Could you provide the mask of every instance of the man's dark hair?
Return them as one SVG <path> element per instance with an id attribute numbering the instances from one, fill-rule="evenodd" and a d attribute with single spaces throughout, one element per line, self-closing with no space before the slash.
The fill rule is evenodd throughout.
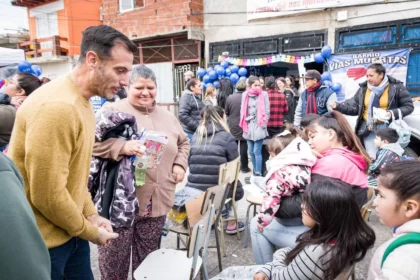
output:
<path id="1" fill-rule="evenodd" d="M 269 77 L 265 78 L 265 84 L 266 88 L 270 89 L 274 89 L 276 86 L 274 77 Z"/>
<path id="2" fill-rule="evenodd" d="M 113 28 L 109 26 L 105 25 L 100 25 L 98 26 L 93 26 L 89 27 L 83 31 L 83 36 L 81 46 L 81 52 L 80 57 L 78 62 L 81 63 L 85 61 L 87 52 L 94 51 L 98 55 L 101 60 L 107 60 L 111 58 L 111 49 L 117 45 L 122 45 L 129 51 L 135 55 L 138 51 L 137 46 L 127 38 L 124 34 Z"/>
<path id="3" fill-rule="evenodd" d="M 384 141 L 388 141 L 390 143 L 397 143 L 399 138 L 399 136 L 396 130 L 391 128 L 381 128 L 383 129 L 379 129 L 376 133 L 376 135 Z"/>

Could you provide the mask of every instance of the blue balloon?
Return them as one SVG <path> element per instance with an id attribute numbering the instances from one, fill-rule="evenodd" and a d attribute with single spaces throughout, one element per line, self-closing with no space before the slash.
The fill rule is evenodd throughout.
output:
<path id="1" fill-rule="evenodd" d="M 332 85 L 332 82 L 328 80 L 327 80 L 323 82 L 325 86 L 329 87 L 330 89 Z"/>
<path id="2" fill-rule="evenodd" d="M 207 83 L 206 86 L 206 88 L 213 87 L 214 87 L 212 83 Z"/>
<path id="3" fill-rule="evenodd" d="M 323 73 L 322 73 L 321 77 L 321 81 L 327 81 L 327 80 L 331 81 L 331 73 L 329 72 L 325 72 Z"/>
<path id="4" fill-rule="evenodd" d="M 42 75 L 42 68 L 38 65 L 32 65 L 31 67 L 33 74 L 34 74 L 39 77 L 40 76 Z"/>
<path id="5" fill-rule="evenodd" d="M 216 88 L 218 88 L 220 83 L 217 79 L 216 81 L 213 82 L 213 86 Z"/>
<path id="6" fill-rule="evenodd" d="M 224 68 L 221 67 L 217 67 L 219 68 L 215 69 L 217 74 L 220 75 L 224 75 L 225 71 Z"/>
<path id="7" fill-rule="evenodd" d="M 31 64 L 27 61 L 21 61 L 20 63 L 19 61 L 18 67 L 18 71 L 22 73 L 31 73 L 33 72 L 31 66 Z"/>
<path id="8" fill-rule="evenodd" d="M 204 75 L 203 78 L 203 83 L 207 84 L 208 83 L 210 82 L 210 78 L 209 75 Z"/>
<path id="9" fill-rule="evenodd" d="M 235 73 L 233 73 L 232 75 L 231 73 L 230 79 L 232 83 L 237 83 L 239 79 L 239 75 Z"/>
<path id="10" fill-rule="evenodd" d="M 315 58 L 315 62 L 319 63 L 323 63 L 324 62 L 324 58 L 321 53 L 317 53 L 316 55 L 315 53 L 314 60 Z"/>
<path id="11" fill-rule="evenodd" d="M 197 71 L 197 75 L 198 77 L 202 77 L 206 75 L 207 72 L 206 71 L 204 68 L 199 68 Z"/>
<path id="12" fill-rule="evenodd" d="M 240 68 L 236 65 L 232 65 L 234 66 L 230 66 L 232 67 L 230 68 L 232 73 L 238 73 L 239 69 Z"/>
<path id="13" fill-rule="evenodd" d="M 340 91 L 342 87 L 343 86 L 339 83 L 334 83 L 331 87 L 332 90 L 337 93 L 340 92 Z"/>
<path id="14" fill-rule="evenodd" d="M 241 80 L 246 80 L 247 78 L 243 76 L 242 76 L 238 79 Z"/>
<path id="15" fill-rule="evenodd" d="M 238 74 L 241 76 L 246 76 L 247 74 L 247 69 L 243 67 L 242 67 L 238 70 Z"/>
<path id="16" fill-rule="evenodd" d="M 225 70 L 225 74 L 226 76 L 230 76 L 232 73 L 230 68 L 226 68 Z"/>
<path id="17" fill-rule="evenodd" d="M 207 73 L 208 74 L 215 69 L 212 68 L 214 67 L 208 67 L 206 71 Z"/>
<path id="18" fill-rule="evenodd" d="M 225 69 L 229 67 L 229 63 L 227 61 L 223 61 L 219 64 Z"/>
<path id="19" fill-rule="evenodd" d="M 211 70 L 209 74 L 208 72 L 208 74 L 210 78 L 210 79 L 214 80 L 218 78 L 218 76 L 216 72 L 217 71 L 212 70 L 212 72 Z"/>
<path id="20" fill-rule="evenodd" d="M 327 45 L 325 46 L 321 49 L 321 53 L 324 58 L 326 59 L 330 57 L 332 53 L 332 50 L 330 46 Z"/>

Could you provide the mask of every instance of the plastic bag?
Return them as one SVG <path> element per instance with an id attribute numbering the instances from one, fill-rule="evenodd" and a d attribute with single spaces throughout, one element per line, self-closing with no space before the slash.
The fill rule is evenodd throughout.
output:
<path id="1" fill-rule="evenodd" d="M 399 115 L 399 119 L 396 120 L 394 115 L 392 111 L 390 111 L 392 115 L 392 121 L 390 125 L 389 124 L 389 128 L 395 129 L 399 135 L 399 138 L 398 142 L 402 148 L 404 148 L 408 146 L 410 142 L 411 135 L 411 131 L 410 127 L 402 118 L 402 114 L 400 109 L 398 109 Z"/>

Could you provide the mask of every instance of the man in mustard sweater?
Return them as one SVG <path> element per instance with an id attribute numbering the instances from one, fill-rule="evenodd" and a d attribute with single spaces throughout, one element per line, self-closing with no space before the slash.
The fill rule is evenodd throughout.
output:
<path id="1" fill-rule="evenodd" d="M 69 75 L 57 79 L 36 90 L 23 104 L 18 111 L 10 145 L 9 154 L 22 174 L 24 179 L 26 196 L 34 212 L 38 226 L 49 250 L 51 262 L 51 279 L 93 279 L 90 263 L 89 241 L 101 245 L 119 236 L 112 229 L 110 222 L 98 215 L 87 188 L 91 156 L 94 142 L 95 120 L 93 108 L 89 101 L 92 96 L 111 98 L 123 86 L 128 86 L 128 75 L 133 63 L 133 55 L 138 49 L 126 36 L 109 26 L 102 25 L 87 28 L 83 34 L 80 57 L 77 65 Z"/>

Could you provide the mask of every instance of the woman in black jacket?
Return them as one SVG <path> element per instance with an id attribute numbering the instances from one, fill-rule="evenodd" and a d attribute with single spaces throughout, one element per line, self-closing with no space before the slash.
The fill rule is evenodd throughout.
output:
<path id="1" fill-rule="evenodd" d="M 201 120 L 200 113 L 204 105 L 199 97 L 202 92 L 202 88 L 201 83 L 198 79 L 194 79 L 194 78 L 188 81 L 186 90 L 183 93 L 179 102 L 179 119 L 181 123 L 182 127 L 184 131 L 187 135 L 191 143 L 192 137 L 196 130 Z"/>
<path id="2" fill-rule="evenodd" d="M 239 146 L 240 150 L 241 172 L 246 173 L 250 172 L 251 170 L 248 166 L 248 148 L 247 141 L 243 137 L 243 129 L 239 126 L 242 95 L 246 90 L 246 80 L 240 80 L 236 85 L 236 92 L 228 97 L 226 103 L 225 110 L 227 117 L 227 121 L 231 134 L 236 138 L 236 142 Z"/>
<path id="3" fill-rule="evenodd" d="M 206 106 L 202 112 L 202 121 L 197 129 L 196 133 L 193 135 L 188 162 L 189 170 L 188 181 L 184 189 L 175 194 L 175 206 L 179 207 L 183 205 L 188 201 L 204 192 L 209 188 L 218 185 L 219 177 L 219 165 L 235 160 L 239 156 L 238 149 L 235 139 L 230 133 L 229 129 L 226 123 L 226 117 L 223 109 L 218 106 Z M 227 227 L 227 233 L 236 233 L 236 225 L 235 221 L 229 221 Z M 243 190 L 238 181 L 237 193 L 235 199 L 238 200 L 243 197 Z M 240 232 L 244 229 L 243 223 L 240 223 Z"/>
<path id="4" fill-rule="evenodd" d="M 375 159 L 377 150 L 374 143 L 375 131 L 388 126 L 387 125 L 373 118 L 373 108 L 379 108 L 387 111 L 386 117 L 390 120 L 392 116 L 391 111 L 398 120 L 400 110 L 403 118 L 413 112 L 414 106 L 409 94 L 402 82 L 386 74 L 386 69 L 380 62 L 376 62 L 368 67 L 367 72 L 367 81 L 361 84 L 359 89 L 353 97 L 342 103 L 337 103 L 331 104 L 332 108 L 346 115 L 358 116 L 356 124 L 355 130 L 365 147 L 370 157 Z"/>

